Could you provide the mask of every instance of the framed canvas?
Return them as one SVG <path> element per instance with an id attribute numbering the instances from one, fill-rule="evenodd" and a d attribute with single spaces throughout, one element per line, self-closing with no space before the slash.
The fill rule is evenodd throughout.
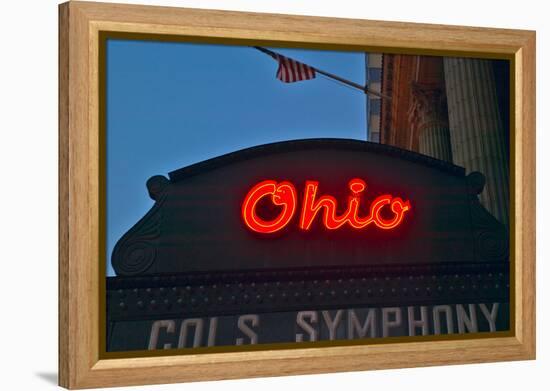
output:
<path id="1" fill-rule="evenodd" d="M 528 31 L 96 3 L 70 1 L 59 6 L 59 238 L 59 384 L 67 388 L 82 388 L 531 359 L 535 356 L 535 32 Z"/>

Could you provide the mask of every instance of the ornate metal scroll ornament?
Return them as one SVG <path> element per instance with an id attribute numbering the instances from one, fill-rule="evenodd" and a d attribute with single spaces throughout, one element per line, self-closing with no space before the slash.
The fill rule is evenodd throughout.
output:
<path id="1" fill-rule="evenodd" d="M 509 246 L 508 233 L 506 227 L 502 224 L 485 209 L 479 202 L 478 195 L 482 192 L 485 185 L 485 176 L 478 172 L 472 172 L 467 177 L 467 182 L 469 187 L 470 201 L 470 208 L 477 259 L 484 261 L 507 261 L 509 258 Z"/>
<path id="2" fill-rule="evenodd" d="M 154 205 L 147 214 L 118 241 L 113 251 L 111 259 L 112 265 L 117 275 L 127 276 L 136 275 L 146 272 L 154 263 L 157 255 L 158 239 L 160 236 L 160 225 L 162 218 L 162 206 L 166 198 L 166 189 L 169 184 L 168 179 L 162 176 L 153 176 L 147 182 L 147 187 L 151 198 L 156 201 Z"/>

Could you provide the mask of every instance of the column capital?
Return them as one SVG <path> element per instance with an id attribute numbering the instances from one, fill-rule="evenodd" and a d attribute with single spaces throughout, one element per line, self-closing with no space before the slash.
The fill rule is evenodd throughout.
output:
<path id="1" fill-rule="evenodd" d="M 421 128 L 432 125 L 448 126 L 447 100 L 446 99 L 445 87 L 439 83 L 421 83 L 412 81 L 411 86 L 411 104 L 409 114 L 412 123 L 416 124 Z"/>

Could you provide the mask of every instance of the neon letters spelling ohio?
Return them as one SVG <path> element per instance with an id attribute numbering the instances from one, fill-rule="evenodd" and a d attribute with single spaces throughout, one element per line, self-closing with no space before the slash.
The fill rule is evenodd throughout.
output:
<path id="1" fill-rule="evenodd" d="M 347 224 L 355 229 L 362 229 L 372 224 L 381 229 L 388 230 L 395 228 L 400 225 L 405 217 L 405 213 L 411 210 L 410 202 L 388 194 L 380 195 L 371 203 L 369 216 L 359 217 L 361 195 L 367 188 L 365 181 L 355 178 L 349 182 L 350 193 L 346 210 L 342 215 L 337 215 L 337 202 L 335 198 L 329 195 L 317 196 L 319 182 L 310 180 L 306 181 L 298 225 L 301 229 L 306 231 L 310 229 L 317 215 L 321 212 L 323 225 L 329 230 L 335 230 Z M 297 192 L 293 184 L 287 181 L 264 180 L 250 189 L 242 204 L 242 217 L 245 224 L 250 230 L 264 234 L 270 234 L 281 230 L 289 224 L 297 210 L 298 204 Z M 269 195 L 273 204 L 281 207 L 280 214 L 271 220 L 267 221 L 258 216 L 256 212 L 256 206 L 261 199 Z M 384 214 L 392 217 L 383 217 L 382 212 L 385 207 L 390 208 Z"/>

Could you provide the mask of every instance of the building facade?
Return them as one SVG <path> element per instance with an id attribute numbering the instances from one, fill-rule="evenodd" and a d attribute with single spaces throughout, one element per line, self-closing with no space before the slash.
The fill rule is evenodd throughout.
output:
<path id="1" fill-rule="evenodd" d="M 368 120 L 367 130 L 368 128 L 367 140 L 373 142 L 380 142 L 380 116 L 381 100 L 379 96 L 367 94 L 366 104 L 367 122 Z M 374 53 L 365 53 L 366 72 L 365 77 L 367 86 L 374 91 L 381 91 L 382 60 L 382 54 Z"/>
<path id="2" fill-rule="evenodd" d="M 486 177 L 486 186 L 480 197 L 481 203 L 504 225 L 509 226 L 509 117 L 510 109 L 509 78 L 509 61 L 497 60 L 406 55 L 396 54 L 373 55 L 369 53 L 367 63 L 368 75 L 376 73 L 378 63 L 373 59 L 380 57 L 381 74 L 379 91 L 393 99 L 382 99 L 379 106 L 371 104 L 368 113 L 370 132 L 369 141 L 378 142 L 414 151 L 464 167 L 467 172 L 480 171 Z M 371 81 L 373 90 L 378 85 Z M 373 98 L 368 98 L 370 104 Z"/>

